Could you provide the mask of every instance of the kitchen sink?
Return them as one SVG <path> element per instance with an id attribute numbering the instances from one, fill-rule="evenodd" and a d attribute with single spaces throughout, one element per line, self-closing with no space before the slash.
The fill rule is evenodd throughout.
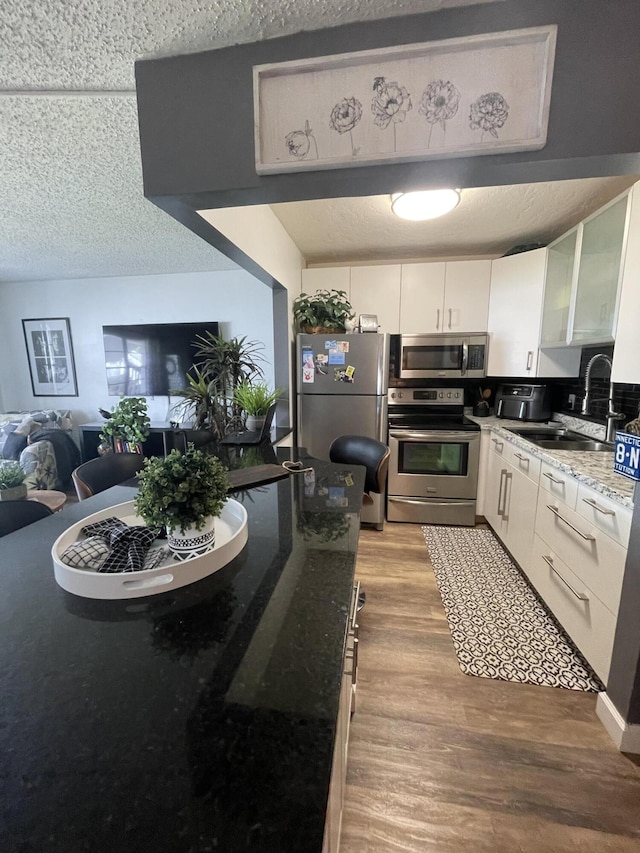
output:
<path id="1" fill-rule="evenodd" d="M 524 438 L 543 449 L 596 452 L 603 451 L 613 452 L 614 448 L 613 444 L 605 441 L 601 441 L 565 428 L 546 427 L 533 427 L 513 428 L 508 430 Z"/>

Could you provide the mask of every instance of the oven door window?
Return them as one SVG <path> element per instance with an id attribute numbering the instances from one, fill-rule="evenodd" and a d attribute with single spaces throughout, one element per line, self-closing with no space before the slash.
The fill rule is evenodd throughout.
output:
<path id="1" fill-rule="evenodd" d="M 445 476 L 467 476 L 468 470 L 468 456 L 469 446 L 467 441 L 440 441 L 436 439 L 425 442 L 420 442 L 408 440 L 399 440 L 398 473 L 409 474 L 419 474 Z"/>
<path id="2" fill-rule="evenodd" d="M 459 370 L 462 366 L 462 347 L 457 344 L 450 345 L 438 344 L 439 345 L 404 346 L 402 350 L 402 371 Z"/>

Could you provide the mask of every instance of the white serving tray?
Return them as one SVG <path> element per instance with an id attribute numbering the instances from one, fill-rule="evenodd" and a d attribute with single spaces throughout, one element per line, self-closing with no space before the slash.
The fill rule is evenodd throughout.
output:
<path id="1" fill-rule="evenodd" d="M 136 515 L 134 501 L 130 501 L 104 509 L 83 519 L 70 527 L 58 537 L 51 549 L 56 582 L 65 590 L 79 596 L 96 599 L 124 599 L 141 597 L 169 591 L 195 582 L 221 569 L 240 553 L 247 541 L 248 535 L 248 520 L 246 508 L 234 499 L 227 499 L 220 516 L 215 521 L 215 547 L 206 554 L 180 562 L 170 557 L 154 569 L 144 571 L 123 573 L 100 573 L 90 570 L 70 567 L 60 560 L 60 555 L 72 544 L 81 538 L 81 529 L 88 524 L 114 516 L 121 519 L 130 525 L 144 525 L 144 521 Z M 160 539 L 151 548 L 160 548 L 167 543 Z"/>

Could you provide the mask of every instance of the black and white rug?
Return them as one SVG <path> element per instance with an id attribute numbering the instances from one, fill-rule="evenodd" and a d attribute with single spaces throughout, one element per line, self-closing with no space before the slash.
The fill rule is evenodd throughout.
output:
<path id="1" fill-rule="evenodd" d="M 605 690 L 594 672 L 538 598 L 490 530 L 442 526 L 424 526 L 422 529 L 446 613 L 460 667 L 465 674 L 482 677 L 593 692 Z"/>

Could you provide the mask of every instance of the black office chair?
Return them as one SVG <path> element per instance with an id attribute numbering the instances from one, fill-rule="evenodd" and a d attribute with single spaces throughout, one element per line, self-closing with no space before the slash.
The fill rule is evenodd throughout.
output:
<path id="1" fill-rule="evenodd" d="M 354 464 L 363 465 L 366 469 L 365 482 L 364 503 L 373 504 L 373 499 L 370 493 L 383 494 L 385 489 L 390 455 L 390 450 L 388 446 L 370 437 L 355 435 L 344 435 L 336 438 L 330 446 L 329 455 L 332 462 L 340 464 Z M 357 610 L 359 611 L 364 607 L 366 600 L 366 592 L 361 590 L 358 597 Z"/>
<path id="2" fill-rule="evenodd" d="M 106 455 L 90 460 L 80 465 L 72 473 L 72 478 L 79 501 L 86 499 L 113 486 L 130 479 L 143 468 L 144 458 L 142 454 L 134 453 L 107 453 Z"/>
<path id="3" fill-rule="evenodd" d="M 45 505 L 39 502 L 25 499 L 24 500 L 6 501 L 0 501 L 0 537 L 1 537 L 48 516 L 52 515 L 52 511 Z"/>
<path id="4" fill-rule="evenodd" d="M 356 464 L 366 467 L 364 504 L 373 504 L 373 499 L 370 493 L 383 494 L 385 490 L 390 453 L 389 447 L 383 443 L 370 437 L 355 435 L 342 435 L 335 439 L 330 446 L 329 455 L 332 462 L 340 464 Z"/>

